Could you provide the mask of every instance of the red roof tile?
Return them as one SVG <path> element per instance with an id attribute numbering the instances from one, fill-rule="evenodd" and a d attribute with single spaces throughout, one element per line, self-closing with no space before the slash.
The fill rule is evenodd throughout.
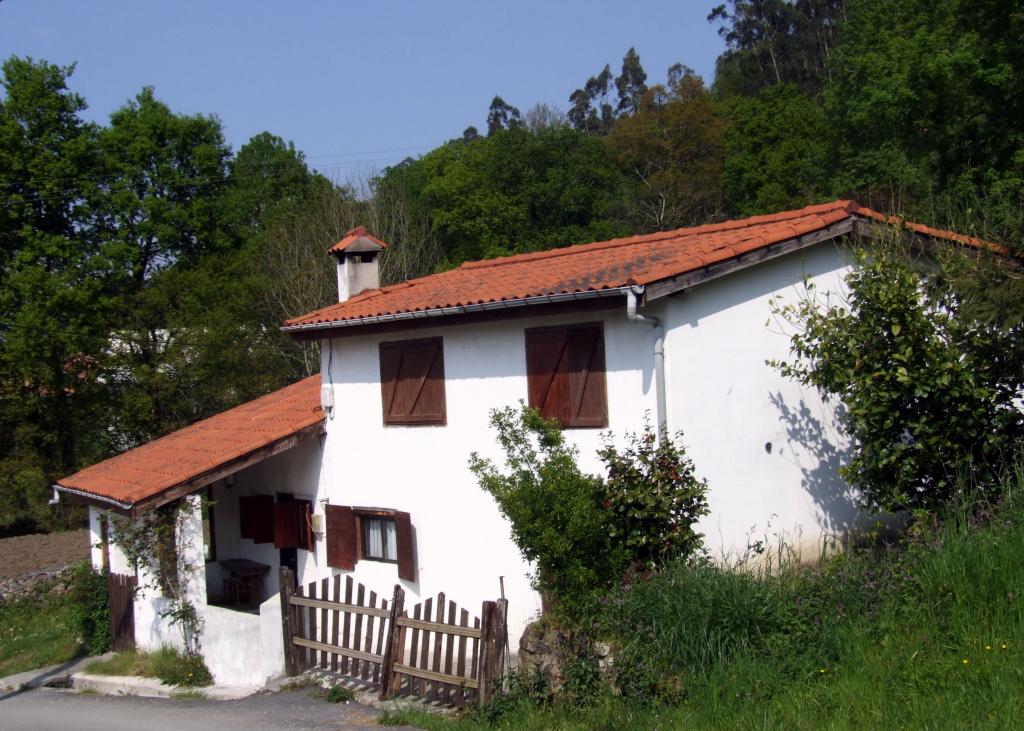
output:
<path id="1" fill-rule="evenodd" d="M 57 485 L 130 505 L 173 488 L 207 472 L 302 431 L 323 421 L 324 415 L 320 405 L 320 376 L 316 375 L 196 423 L 82 470 L 58 481 Z"/>
<path id="2" fill-rule="evenodd" d="M 340 241 L 328 249 L 328 253 L 335 254 L 344 251 L 361 239 L 366 239 L 378 245 L 382 248 L 388 248 L 386 244 L 368 233 L 365 227 L 359 226 L 347 232 Z"/>
<path id="3" fill-rule="evenodd" d="M 972 245 L 986 245 L 979 240 L 887 218 L 852 201 L 841 200 L 796 210 L 670 231 L 467 263 L 457 269 L 366 292 L 347 300 L 286 321 L 286 328 L 315 325 L 455 307 L 460 307 L 545 296 L 616 289 L 633 285 L 645 285 L 705 267 L 792 238 L 808 234 L 857 215 L 900 224 L 920 233 Z"/>

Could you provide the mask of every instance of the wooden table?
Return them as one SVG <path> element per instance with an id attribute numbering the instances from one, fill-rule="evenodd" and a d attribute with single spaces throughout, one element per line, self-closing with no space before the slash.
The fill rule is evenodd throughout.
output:
<path id="1" fill-rule="evenodd" d="M 258 608 L 261 602 L 262 590 L 262 579 L 270 570 L 271 566 L 248 559 L 225 559 L 218 562 L 233 578 L 246 582 L 249 608 Z"/>

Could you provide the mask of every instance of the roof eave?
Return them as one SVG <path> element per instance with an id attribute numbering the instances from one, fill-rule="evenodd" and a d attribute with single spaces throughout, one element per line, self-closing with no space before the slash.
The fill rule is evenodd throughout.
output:
<path id="1" fill-rule="evenodd" d="M 610 297 L 624 296 L 630 289 L 632 285 L 613 288 L 527 297 L 464 305 L 459 305 L 363 317 L 346 320 L 335 320 L 282 326 L 281 331 L 294 335 L 315 331 L 357 327 L 471 314 L 482 312 L 490 312 L 539 305 L 557 304 Z"/>
<path id="2" fill-rule="evenodd" d="M 291 448 L 311 437 L 324 433 L 325 427 L 323 418 L 283 437 L 186 479 L 164 488 L 158 492 L 133 502 L 124 502 L 92 492 L 57 484 L 53 486 L 74 501 L 131 517 L 135 517 L 197 491 L 210 484 Z"/>

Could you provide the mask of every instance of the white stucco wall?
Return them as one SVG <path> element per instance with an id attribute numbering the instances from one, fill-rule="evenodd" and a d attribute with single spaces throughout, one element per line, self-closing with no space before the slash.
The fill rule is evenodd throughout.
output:
<path id="1" fill-rule="evenodd" d="M 407 591 L 407 605 L 441 592 L 477 615 L 482 601 L 499 597 L 499 576 L 504 576 L 513 648 L 526 623 L 540 610 L 539 598 L 529 585 L 528 566 L 511 540 L 509 528 L 492 499 L 478 485 L 467 464 L 472 451 L 500 462 L 501 456 L 488 420 L 492 408 L 514 405 L 527 398 L 524 328 L 585 321 L 604 321 L 609 421 L 611 431 L 641 430 L 645 411 L 655 411 L 652 371 L 653 328 L 628 323 L 623 308 L 607 312 L 546 317 L 335 340 L 331 348 L 323 348 L 322 374 L 335 387 L 335 412 L 327 424 L 323 483 L 332 504 L 388 508 L 410 512 L 415 534 L 417 582 L 401 582 Z M 448 425 L 411 427 L 383 426 L 378 343 L 426 336 L 442 336 Z M 385 595 L 398 580 L 396 565 L 363 560 L 356 566 L 354 578 Z M 597 472 L 601 430 L 567 430 L 568 438 L 579 447 L 582 467 Z M 316 566 L 325 559 L 322 542 L 317 549 Z M 319 574 L 305 574 L 303 581 L 319 578 Z"/>
<path id="2" fill-rule="evenodd" d="M 849 488 L 837 475 L 846 452 L 846 441 L 836 424 L 834 408 L 822 403 L 816 390 L 803 388 L 765 363 L 766 359 L 788 359 L 790 338 L 786 326 L 771 315 L 770 299 L 781 298 L 780 303 L 794 303 L 804 294 L 803 277 L 811 275 L 819 294 L 843 291 L 842 277 L 850 269 L 847 253 L 831 244 L 824 244 L 717 279 L 669 301 L 666 344 L 668 407 L 671 429 L 684 431 L 684 441 L 699 473 L 708 479 L 711 514 L 700 524 L 709 549 L 715 557 L 733 562 L 741 558 L 750 544 L 759 540 L 771 551 L 783 543 L 806 558 L 818 556 L 827 538 L 842 532 L 858 514 Z"/>

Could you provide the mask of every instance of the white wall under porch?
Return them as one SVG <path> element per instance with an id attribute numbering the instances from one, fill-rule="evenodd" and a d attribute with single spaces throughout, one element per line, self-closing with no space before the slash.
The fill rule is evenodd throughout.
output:
<path id="1" fill-rule="evenodd" d="M 185 497 L 185 508 L 188 512 L 181 525 L 182 529 L 177 542 L 185 560 L 193 567 L 186 583 L 186 595 L 194 605 L 201 622 L 200 650 L 216 684 L 257 688 L 265 685 L 268 680 L 284 674 L 283 643 L 279 594 L 275 592 L 261 604 L 258 611 L 249 612 L 209 605 L 207 601 L 202 520 L 199 496 Z M 170 605 L 170 600 L 160 594 L 150 573 L 141 569 L 137 575 L 140 587 L 134 603 L 136 645 L 139 650 L 151 651 L 167 645 L 182 650 L 184 641 L 179 627 L 162 615 Z M 109 549 L 111 572 L 131 574 L 135 573 L 118 547 L 111 541 Z M 94 547 L 100 542 L 100 511 L 90 507 L 90 525 Z M 94 548 L 92 558 L 95 568 L 102 566 L 102 552 Z"/>

